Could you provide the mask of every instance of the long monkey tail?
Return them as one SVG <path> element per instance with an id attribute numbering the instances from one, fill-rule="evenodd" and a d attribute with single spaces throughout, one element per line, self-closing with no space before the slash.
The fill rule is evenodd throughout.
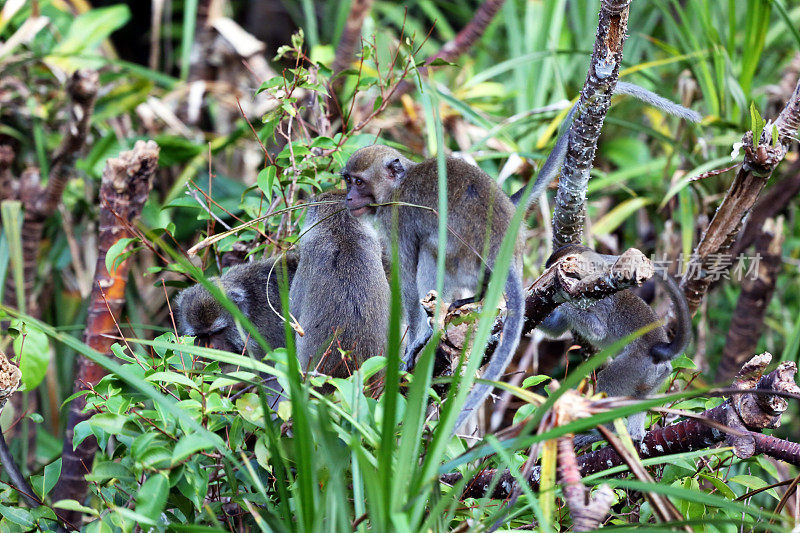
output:
<path id="1" fill-rule="evenodd" d="M 671 360 L 685 351 L 691 339 L 691 317 L 685 297 L 683 293 L 675 281 L 667 272 L 663 276 L 657 273 L 655 277 L 661 282 L 667 291 L 673 303 L 677 325 L 675 330 L 673 339 L 668 343 L 658 343 L 653 346 L 650 351 L 654 363 L 658 363 Z"/>
<path id="2" fill-rule="evenodd" d="M 526 210 L 539 199 L 546 188 L 559 174 L 567 152 L 569 136 L 569 129 L 573 121 L 578 105 L 577 101 L 570 110 L 562 125 L 564 133 L 560 136 L 537 176 L 526 206 Z M 695 111 L 675 103 L 655 93 L 637 85 L 626 82 L 618 82 L 614 90 L 614 94 L 625 94 L 636 98 L 643 102 L 670 114 L 691 122 L 699 122 L 703 117 Z M 513 204 L 518 205 L 526 187 L 523 187 L 509 197 Z"/>
<path id="3" fill-rule="evenodd" d="M 525 305 L 524 287 L 519 273 L 512 270 L 506 282 L 505 291 L 507 302 L 507 316 L 503 327 L 501 340 L 481 378 L 490 381 L 497 381 L 502 376 L 513 356 L 519 343 L 524 323 Z M 490 384 L 476 383 L 468 395 L 463 408 L 458 417 L 454 428 L 454 432 L 461 428 L 467 420 L 483 403 L 493 388 Z"/>

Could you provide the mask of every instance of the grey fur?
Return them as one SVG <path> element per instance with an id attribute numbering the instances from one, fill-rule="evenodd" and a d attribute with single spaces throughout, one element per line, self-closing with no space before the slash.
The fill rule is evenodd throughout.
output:
<path id="1" fill-rule="evenodd" d="M 644 398 L 655 393 L 672 370 L 670 361 L 685 351 L 691 337 L 691 319 L 685 297 L 671 278 L 657 275 L 669 294 L 674 306 L 677 323 L 676 333 L 672 342 L 668 341 L 666 328 L 660 325 L 645 333 L 628 344 L 621 351 L 598 375 L 598 391 L 605 392 L 610 396 Z M 576 332 L 594 347 L 601 349 L 608 347 L 638 330 L 660 320 L 649 306 L 630 290 L 623 290 L 599 301 L 584 310 L 572 304 L 563 304 L 551 313 L 538 327 L 547 334 L 557 336 L 569 330 Z M 599 254 L 587 247 L 580 245 L 567 245 L 556 251 L 548 261 L 548 266 L 567 254 L 580 253 L 583 259 L 593 264 L 610 266 L 617 257 Z M 645 411 L 628 416 L 628 430 L 634 440 L 641 440 L 644 436 Z M 580 435 L 575 441 L 577 445 L 587 444 L 599 438 L 596 432 L 591 435 Z"/>
<path id="2" fill-rule="evenodd" d="M 220 277 L 210 280 L 219 283 L 226 294 L 240 309 L 256 327 L 272 349 L 285 346 L 284 322 L 274 311 L 283 315 L 280 297 L 280 280 L 284 277 L 281 263 L 275 264 L 278 258 L 269 259 L 233 266 Z M 254 355 L 263 356 L 264 352 L 256 342 L 242 337 L 231 316 L 202 285 L 197 284 L 180 292 L 175 302 L 179 333 L 183 335 L 196 336 L 201 342 L 209 341 L 218 348 L 240 353 L 244 352 L 246 339 L 248 349 L 253 351 Z M 291 282 L 299 261 L 294 254 L 287 254 L 284 260 L 288 274 L 287 286 Z M 275 311 L 266 303 L 267 296 Z"/>
<path id="3" fill-rule="evenodd" d="M 389 310 L 390 288 L 385 274 L 380 242 L 374 229 L 350 214 L 344 205 L 344 191 L 331 191 L 317 196 L 310 202 L 330 202 L 326 204 L 309 206 L 305 217 L 304 232 L 299 240 L 300 259 L 290 293 L 292 313 L 305 331 L 303 336 L 297 336 L 297 353 L 302 370 L 312 370 L 338 377 L 346 377 L 367 358 L 385 354 Z M 340 358 L 339 346 L 349 352 L 354 364 Z"/>
<path id="4" fill-rule="evenodd" d="M 375 217 L 386 246 L 391 242 L 394 207 L 386 205 L 375 205 L 395 201 L 423 207 L 399 206 L 397 227 L 403 307 L 408 325 L 408 342 L 403 361 L 407 369 L 413 366 L 413 358 L 430 337 L 431 332 L 419 300 L 436 287 L 436 257 L 438 253 L 438 218 L 434 211 L 438 205 L 438 174 L 437 159 L 432 159 L 415 164 L 390 147 L 374 145 L 359 150 L 351 156 L 342 173 L 348 186 L 348 208 L 358 216 L 369 213 Z M 447 157 L 448 225 L 451 229 L 446 244 L 446 271 L 442 301 L 453 302 L 480 291 L 480 274 L 489 275 L 502 241 L 514 214 L 515 207 L 493 179 L 479 169 L 461 160 Z M 524 316 L 524 293 L 522 283 L 522 236 L 520 231 L 505 288 L 508 312 L 501 341 L 483 375 L 486 380 L 499 380 L 512 357 L 520 340 Z M 491 390 L 489 386 L 478 384 L 471 390 L 455 426 L 457 431 L 472 413 L 481 406 Z M 487 243 L 486 267 L 477 254 L 484 251 Z"/>

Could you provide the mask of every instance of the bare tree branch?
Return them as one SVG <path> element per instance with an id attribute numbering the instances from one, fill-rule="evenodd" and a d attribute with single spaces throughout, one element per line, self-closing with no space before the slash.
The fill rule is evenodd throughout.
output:
<path id="1" fill-rule="evenodd" d="M 134 237 L 130 223 L 138 217 L 148 196 L 158 160 L 159 147 L 152 141 L 137 141 L 133 150 L 122 152 L 118 158 L 109 159 L 104 170 L 100 192 L 101 209 L 99 219 L 98 255 L 84 338 L 85 343 L 100 353 L 111 354 L 110 348 L 118 332 L 118 326 L 115 317 L 120 315 L 125 302 L 124 294 L 128 275 L 129 262 L 125 260 L 117 265 L 112 273 L 106 269 L 106 255 L 111 246 L 123 238 Z M 87 437 L 73 450 L 74 427 L 79 423 L 89 418 L 91 413 L 84 412 L 86 405 L 86 397 L 82 395 L 72 400 L 63 446 L 61 475 L 53 491 L 53 500 L 70 499 L 82 503 L 86 495 L 87 483 L 84 476 L 91 470 L 93 459 L 97 449 L 97 441 L 93 436 Z M 79 357 L 74 387 L 75 392 L 89 390 L 106 374 L 105 369 L 83 357 Z M 80 523 L 81 513 L 69 510 L 66 517 L 72 523 Z"/>
<path id="2" fill-rule="evenodd" d="M 630 0 L 604 0 L 601 4 L 597 34 L 588 73 L 578 104 L 578 111 L 568 133 L 569 143 L 556 198 L 553 219 L 553 236 L 554 250 L 568 243 L 581 243 L 585 216 L 585 202 L 590 170 L 593 162 L 601 129 L 610 105 L 611 97 L 616 85 L 622 58 L 623 45 L 627 34 L 627 25 Z"/>
<path id="3" fill-rule="evenodd" d="M 704 274 L 718 267 L 724 259 L 741 227 L 742 220 L 754 205 L 761 191 L 779 162 L 784 158 L 787 148 L 800 124 L 800 81 L 799 79 L 789 101 L 773 124 L 777 131 L 777 145 L 772 144 L 772 128 L 769 123 L 761 133 L 760 139 L 753 139 L 753 132 L 746 132 L 743 138 L 745 154 L 743 164 L 733 181 L 726 195 L 694 251 L 681 283 L 682 288 L 686 296 L 690 311 L 696 311 L 710 286 L 713 277 Z"/>
<path id="4" fill-rule="evenodd" d="M 782 220 L 768 219 L 763 228 L 762 233 L 756 242 L 755 251 L 759 256 L 757 277 L 753 279 L 745 278 L 728 331 L 721 361 L 718 367 L 716 377 L 717 381 L 724 381 L 732 377 L 755 349 L 764 327 L 764 320 L 767 308 L 775 290 L 778 275 L 782 265 L 782 257 L 781 253 L 784 237 Z"/>

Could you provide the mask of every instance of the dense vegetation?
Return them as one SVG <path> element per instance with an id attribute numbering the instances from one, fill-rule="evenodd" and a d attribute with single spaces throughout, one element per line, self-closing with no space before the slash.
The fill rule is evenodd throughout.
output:
<path id="1" fill-rule="evenodd" d="M 21 368 L 23 389 L 2 408 L 1 425 L 14 457 L 45 506 L 32 508 L 4 477 L 0 477 L 0 531 L 56 530 L 56 513 L 84 517 L 86 531 L 368 531 L 565 530 L 575 526 L 556 469 L 557 437 L 586 430 L 637 409 L 626 405 L 569 423 L 550 412 L 557 377 L 565 390 L 591 374 L 565 343 L 522 344 L 514 368 L 517 381 L 496 390 L 511 393 L 504 426 L 529 421 L 477 444 L 450 436 L 459 403 L 447 401 L 444 385 L 464 378 L 433 377 L 434 345 L 423 352 L 413 374 L 399 372 L 401 303 L 394 279 L 389 347 L 347 379 L 303 375 L 290 346 L 269 352 L 274 368 L 252 357 L 195 346 L 177 334 L 170 302 L 179 289 L 220 274 L 228 264 L 282 254 L 298 240 L 304 214 L 301 204 L 317 191 L 341 186 L 338 172 L 353 151 L 377 141 L 398 147 L 415 160 L 456 152 L 498 179 L 510 194 L 528 182 L 552 147 L 567 110 L 584 85 L 598 22 L 596 0 L 507 1 L 468 53 L 418 69 L 472 20 L 481 3 L 422 0 L 368 2 L 357 53 L 339 69 L 335 65 L 352 2 L 183 1 L 142 3 L 4 0 L 0 17 L 0 196 L 3 202 L 0 259 L 4 314 L 1 349 Z M 586 244 L 616 256 L 634 246 L 680 275 L 735 175 L 742 156 L 733 148 L 748 130 L 758 135 L 790 99 L 800 72 L 800 7 L 781 0 L 632 2 L 620 76 L 702 113 L 701 124 L 686 124 L 628 97 L 615 97 L 604 125 L 588 188 Z M 707 447 L 646 460 L 647 477 L 635 468 L 620 467 L 582 478 L 588 486 L 608 481 L 615 491 L 605 526 L 734 531 L 746 529 L 790 530 L 797 525 L 796 467 L 760 453 L 740 460 L 729 447 Z M 747 347 L 751 356 L 768 350 L 778 361 L 797 361 L 800 351 L 800 222 L 793 197 L 800 189 L 798 151 L 795 141 L 753 210 L 772 219 L 769 231 L 746 224 L 737 252 L 775 256 L 774 284 L 755 317 L 757 345 Z M 648 419 L 659 427 L 679 419 L 676 410 L 702 412 L 726 401 L 708 388 L 731 384 L 731 353 L 744 342 L 731 335 L 746 281 L 732 274 L 713 284 L 694 318 L 695 340 L 666 383 L 671 394 L 648 405 L 663 408 Z M 100 192 L 105 163 L 144 139 L 158 143 L 158 166 L 140 215 L 110 242 L 103 229 L 114 222 Z M 552 249 L 551 194 L 527 215 L 524 281 L 535 281 Z M 99 448 L 86 469 L 87 497 L 57 501 L 53 494 L 65 451 L 95 438 Z M 78 103 L 66 88 L 75 69 L 98 72 L 96 103 L 88 108 L 85 142 L 63 155 Z M 475 474 L 507 470 L 519 489 L 504 500 L 466 493 Z M 271 417 L 259 373 L 275 373 L 291 396 Z M 27 169 L 36 167 L 45 185 L 63 177 L 63 191 L 50 211 L 37 204 L 44 195 Z M 82 398 L 90 409 L 65 447 L 69 399 Z M 797 406 L 792 400 L 775 436 L 798 443 Z M 496 309 L 481 310 L 476 344 L 485 343 Z M 118 290 L 113 301 L 98 289 L 97 267 Z M 100 335 L 92 318 L 113 308 L 114 319 Z M 523 480 L 537 460 L 542 469 L 535 488 Z M 233 313 L 250 333 L 253 328 L 235 307 Z M 332 394 L 318 392 L 324 380 L 333 384 Z"/>

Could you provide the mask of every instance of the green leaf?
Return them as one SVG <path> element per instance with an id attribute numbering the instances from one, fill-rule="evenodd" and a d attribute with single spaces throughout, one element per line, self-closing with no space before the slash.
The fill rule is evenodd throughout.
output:
<path id="1" fill-rule="evenodd" d="M 12 322 L 20 331 L 20 335 L 15 338 L 13 344 L 15 352 L 20 356 L 20 362 L 21 380 L 27 390 L 32 390 L 38 386 L 45 377 L 50 358 L 49 347 L 49 342 L 46 335 L 32 324 L 16 320 Z"/>
<path id="2" fill-rule="evenodd" d="M 750 108 L 751 122 L 751 129 L 753 133 L 753 145 L 755 146 L 759 144 L 761 137 L 762 132 L 766 122 L 762 117 L 759 112 L 755 105 L 755 102 L 751 102 Z"/>
<path id="3" fill-rule="evenodd" d="M 123 429 L 124 425 L 127 420 L 125 416 L 112 413 L 99 413 L 88 420 L 92 428 L 99 429 L 105 432 L 105 433 L 118 435 L 123 433 Z"/>
<path id="4" fill-rule="evenodd" d="M 251 393 L 247 393 L 238 398 L 235 403 L 236 408 L 240 415 L 247 421 L 259 426 L 263 426 L 264 422 L 264 412 L 261 403 L 257 394 Z"/>
<path id="5" fill-rule="evenodd" d="M 109 274 L 113 276 L 117 267 L 133 252 L 124 253 L 126 247 L 131 243 L 138 240 L 137 238 L 122 238 L 113 244 L 107 251 L 105 259 L 105 265 Z"/>
<path id="6" fill-rule="evenodd" d="M 60 475 L 62 462 L 61 458 L 60 458 L 44 467 L 43 475 L 39 476 L 32 476 L 30 481 L 32 487 L 40 497 L 46 496 L 52 489 L 55 485 Z"/>
<path id="7" fill-rule="evenodd" d="M 100 513 L 96 510 L 92 508 L 81 505 L 77 501 L 73 500 L 60 500 L 52 504 L 54 508 L 56 508 L 80 512 L 86 514 L 97 517 Z"/>
<path id="8" fill-rule="evenodd" d="M 8 507 L 0 504 L 0 515 L 11 522 L 26 528 L 33 528 L 35 524 L 32 519 L 30 511 L 27 509 L 19 507 Z"/>
<path id="9" fill-rule="evenodd" d="M 277 169 L 273 164 L 261 170 L 257 177 L 257 182 L 258 186 L 268 199 L 272 197 L 272 190 L 275 183 L 277 173 Z"/>
<path id="10" fill-rule="evenodd" d="M 112 33 L 126 24 L 130 18 L 130 12 L 127 6 L 120 4 L 112 6 L 92 9 L 73 19 L 65 38 L 54 47 L 47 58 L 47 62 L 58 66 L 67 72 L 80 68 L 86 68 L 86 58 L 75 58 L 69 56 L 85 55 L 95 49 L 101 42 L 109 37 Z"/>
<path id="11" fill-rule="evenodd" d="M 172 452 L 172 466 L 183 461 L 195 453 L 202 450 L 208 450 L 213 448 L 213 444 L 205 439 L 201 436 L 196 434 L 190 434 L 182 437 L 178 442 Z"/>
<path id="12" fill-rule="evenodd" d="M 164 474 L 159 472 L 149 476 L 147 480 L 142 484 L 137 496 L 135 509 L 137 513 L 147 517 L 155 523 L 157 523 L 161 514 L 165 508 L 169 489 L 169 478 Z"/>
<path id="13" fill-rule="evenodd" d="M 153 382 L 158 382 L 174 384 L 179 384 L 192 389 L 197 389 L 198 385 L 186 375 L 175 372 L 157 372 L 145 377 L 146 381 Z"/>
<path id="14" fill-rule="evenodd" d="M 522 383 L 522 388 L 530 388 L 535 386 L 547 380 L 552 379 L 550 376 L 544 375 L 534 375 L 532 376 L 526 377 Z"/>

